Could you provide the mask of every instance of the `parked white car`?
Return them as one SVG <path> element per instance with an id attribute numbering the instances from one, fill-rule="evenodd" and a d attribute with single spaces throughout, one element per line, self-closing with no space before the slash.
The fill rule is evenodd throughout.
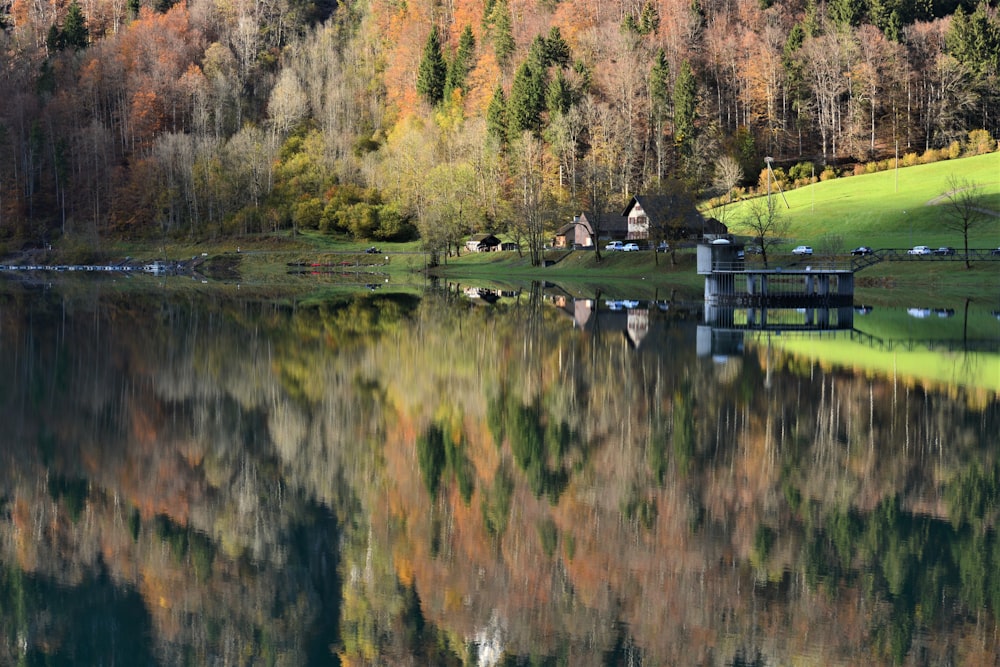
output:
<path id="1" fill-rule="evenodd" d="M 612 241 L 605 246 L 605 251 L 622 251 L 624 248 L 624 243 L 620 241 Z"/>
<path id="2" fill-rule="evenodd" d="M 801 245 L 796 247 L 792 251 L 792 255 L 813 255 L 813 249 L 809 246 Z"/>
<path id="3" fill-rule="evenodd" d="M 634 252 L 640 250 L 638 244 L 634 243 L 627 243 L 623 246 L 622 250 L 626 252 Z"/>
<path id="4" fill-rule="evenodd" d="M 932 255 L 933 251 L 930 247 L 923 245 L 919 245 L 914 247 L 907 251 L 907 254 L 912 255 Z"/>

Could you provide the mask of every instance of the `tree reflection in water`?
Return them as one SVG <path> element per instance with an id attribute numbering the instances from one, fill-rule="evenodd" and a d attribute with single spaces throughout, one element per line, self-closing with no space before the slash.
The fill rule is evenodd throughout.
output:
<path id="1" fill-rule="evenodd" d="M 697 320 L 681 308 L 555 304 L 540 290 L 483 304 L 451 290 L 416 296 L 378 292 L 338 300 L 295 302 L 204 295 L 29 292 L 9 287 L 0 303 L 0 366 L 9 381 L 0 392 L 4 414 L 0 555 L 1 661 L 177 662 L 315 664 L 784 664 L 821 656 L 825 664 L 896 663 L 913 660 L 995 663 L 995 611 L 1000 600 L 1000 550 L 994 530 L 1000 475 L 994 445 L 998 422 L 996 397 L 831 369 L 751 341 L 739 356 L 721 362 L 695 354 Z M 99 600 L 110 631 L 85 634 L 80 601 Z"/>

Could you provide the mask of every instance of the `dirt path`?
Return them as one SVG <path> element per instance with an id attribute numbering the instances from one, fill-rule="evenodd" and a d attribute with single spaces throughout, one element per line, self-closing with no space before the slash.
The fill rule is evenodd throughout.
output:
<path id="1" fill-rule="evenodd" d="M 944 193 L 928 201 L 925 205 L 930 206 L 940 205 L 951 196 L 958 193 L 973 188 L 960 188 Z M 983 214 L 995 217 L 1000 217 L 1000 212 L 990 209 L 982 207 L 973 207 L 973 209 Z"/>

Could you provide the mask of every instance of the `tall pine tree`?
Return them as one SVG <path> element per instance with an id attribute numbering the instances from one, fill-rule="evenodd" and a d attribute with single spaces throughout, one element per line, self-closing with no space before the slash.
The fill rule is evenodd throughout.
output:
<path id="1" fill-rule="evenodd" d="M 546 40 L 548 63 L 564 68 L 569 66 L 571 58 L 571 52 L 568 43 L 563 39 L 560 29 L 556 26 L 552 26 Z"/>
<path id="2" fill-rule="evenodd" d="M 666 122 L 670 115 L 671 92 L 670 81 L 670 68 L 664 51 L 661 47 L 657 53 L 650 71 L 648 90 L 650 99 L 649 103 L 652 139 L 656 152 L 657 163 L 656 172 L 658 181 L 664 177 L 667 166 L 667 149 L 664 136 Z"/>
<path id="3" fill-rule="evenodd" d="M 548 86 L 546 93 L 546 107 L 549 112 L 550 116 L 560 113 L 567 113 L 571 107 L 574 101 L 574 91 L 560 69 L 557 72 L 555 78 Z"/>
<path id="4" fill-rule="evenodd" d="M 47 47 L 51 50 L 62 50 L 68 48 L 75 50 L 81 50 L 87 47 L 89 43 L 89 32 L 82 8 L 77 1 L 73 0 L 68 7 L 61 31 L 55 25 L 50 26 L 46 41 Z"/>
<path id="5" fill-rule="evenodd" d="M 464 88 L 466 76 L 472 67 L 475 51 L 475 39 L 470 26 L 466 26 L 461 35 L 455 56 L 448 69 L 444 94 L 447 99 L 454 90 Z"/>
<path id="6" fill-rule="evenodd" d="M 1000 75 L 1000 20 L 991 17 L 989 6 L 984 2 L 980 2 L 975 11 L 969 16 L 961 7 L 957 8 L 952 18 L 951 25 L 946 35 L 947 51 L 979 77 Z"/>
<path id="7" fill-rule="evenodd" d="M 491 14 L 490 23 L 492 27 L 492 37 L 495 54 L 498 62 L 501 66 L 507 66 L 516 49 L 516 43 L 513 37 L 512 22 L 506 0 L 498 0 L 493 7 Z"/>
<path id="8" fill-rule="evenodd" d="M 511 89 L 510 98 L 508 104 L 508 128 L 511 138 L 517 137 L 525 130 L 538 131 L 541 127 L 541 114 L 545 107 L 545 82 L 539 67 L 526 60 L 517 70 Z"/>
<path id="9" fill-rule="evenodd" d="M 502 143 L 506 141 L 508 132 L 507 113 L 507 102 L 502 87 L 498 85 L 494 91 L 493 96 L 487 109 L 486 123 L 488 133 Z"/>
<path id="10" fill-rule="evenodd" d="M 695 138 L 696 98 L 696 82 L 689 62 L 685 59 L 675 82 L 673 94 L 674 112 L 674 134 L 675 142 L 682 156 L 689 157 L 692 153 Z"/>
<path id="11" fill-rule="evenodd" d="M 661 47 L 657 53 L 650 71 L 649 88 L 651 114 L 655 120 L 660 121 L 668 117 L 671 94 L 670 89 L 670 68 L 664 51 Z"/>
<path id="12" fill-rule="evenodd" d="M 89 32 L 82 8 L 79 3 L 74 0 L 68 7 L 62 30 L 62 40 L 66 48 L 71 48 L 75 50 L 81 50 L 87 47 L 89 43 Z"/>
<path id="13" fill-rule="evenodd" d="M 443 99 L 447 74 L 447 66 L 443 57 L 437 27 L 433 26 L 426 42 L 422 59 L 418 69 L 416 88 L 421 97 L 432 106 L 439 104 Z"/>

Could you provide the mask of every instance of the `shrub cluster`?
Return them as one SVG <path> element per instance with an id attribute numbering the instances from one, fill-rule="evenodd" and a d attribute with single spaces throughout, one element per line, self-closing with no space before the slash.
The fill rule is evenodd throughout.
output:
<path id="1" fill-rule="evenodd" d="M 779 167 L 774 167 L 770 179 L 771 188 L 786 190 L 805 186 L 816 182 L 857 175 L 869 174 L 890 170 L 896 167 L 896 157 L 890 157 L 885 159 L 856 164 L 851 167 L 840 169 L 826 164 L 818 174 L 816 165 L 810 161 L 799 162 L 789 167 L 787 171 Z M 937 149 L 929 149 L 919 154 L 915 152 L 904 153 L 899 159 L 899 166 L 905 167 L 985 154 L 998 150 L 998 141 L 991 136 L 987 129 L 971 130 L 964 141 L 954 141 L 949 146 Z M 751 188 L 738 188 L 731 193 L 733 201 L 746 196 L 757 196 L 767 191 L 769 174 L 766 168 L 760 171 L 756 186 Z M 724 195 L 708 202 L 713 208 L 729 201 L 729 197 Z"/>

